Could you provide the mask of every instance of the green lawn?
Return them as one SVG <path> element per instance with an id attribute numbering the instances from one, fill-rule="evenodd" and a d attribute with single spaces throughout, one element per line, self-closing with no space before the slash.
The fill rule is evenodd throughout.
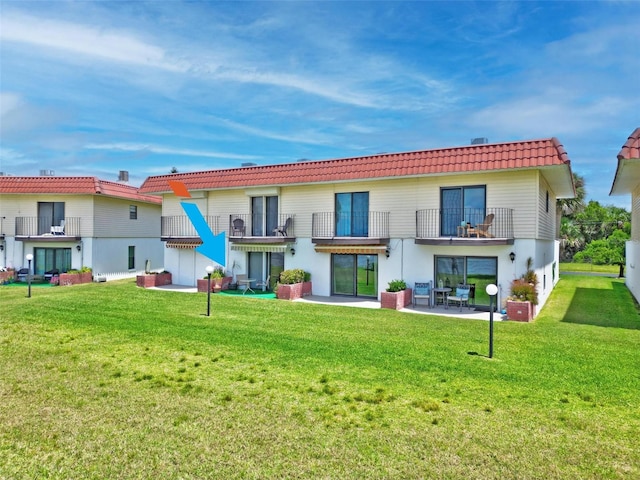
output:
<path id="1" fill-rule="evenodd" d="M 619 265 L 594 265 L 590 263 L 560 263 L 560 272 L 585 272 L 604 273 L 619 274 Z"/>
<path id="2" fill-rule="evenodd" d="M 535 323 L 496 322 L 494 359 L 488 359 L 488 322 L 394 312 L 212 295 L 212 317 L 206 317 L 206 295 L 138 289 L 132 281 L 37 289 L 26 299 L 26 288 L 0 288 L 0 478 L 102 479 L 107 478 L 201 479 L 326 478 L 336 479 L 477 478 L 541 479 L 640 478 L 640 319 L 630 294 L 619 278 L 564 276 Z"/>

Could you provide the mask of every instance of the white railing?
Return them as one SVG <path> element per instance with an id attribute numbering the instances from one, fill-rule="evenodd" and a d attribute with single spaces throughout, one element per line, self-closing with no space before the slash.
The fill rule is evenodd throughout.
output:
<path id="1" fill-rule="evenodd" d="M 130 278 L 134 278 L 139 275 L 144 275 L 146 271 L 142 270 L 137 271 L 116 272 L 102 273 L 93 273 L 94 281 L 109 281 L 126 279 Z M 160 273 L 164 269 L 159 269 L 152 271 Z"/>

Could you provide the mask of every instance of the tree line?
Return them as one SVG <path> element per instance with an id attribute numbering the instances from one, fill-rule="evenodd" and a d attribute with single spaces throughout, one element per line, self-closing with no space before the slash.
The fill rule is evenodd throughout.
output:
<path id="1" fill-rule="evenodd" d="M 585 204 L 586 191 L 584 178 L 573 172 L 573 177 L 576 190 L 576 197 L 572 199 L 564 199 L 558 200 L 558 208 L 561 212 L 560 241 L 560 261 L 565 262 L 571 262 L 590 263 L 600 265 L 620 265 L 622 275 L 622 270 L 625 263 L 625 244 L 631 234 L 631 213 L 622 208 L 611 205 L 602 205 L 598 202 L 592 200 Z"/>

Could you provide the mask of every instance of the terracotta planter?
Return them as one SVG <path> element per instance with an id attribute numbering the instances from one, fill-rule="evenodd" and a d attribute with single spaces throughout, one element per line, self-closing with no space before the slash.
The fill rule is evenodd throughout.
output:
<path id="1" fill-rule="evenodd" d="M 59 273 L 59 285 L 63 286 L 67 286 L 92 282 L 92 272 L 83 272 L 79 273 Z"/>
<path id="2" fill-rule="evenodd" d="M 277 288 L 277 298 L 284 300 L 295 300 L 302 297 L 302 283 L 298 283 L 294 284 L 279 284 Z"/>
<path id="3" fill-rule="evenodd" d="M 408 288 L 398 292 L 387 292 L 385 291 L 381 292 L 381 308 L 385 308 L 399 310 L 411 304 L 412 300 L 412 289 Z"/>
<path id="4" fill-rule="evenodd" d="M 157 274 L 152 274 L 138 275 L 136 278 L 136 284 L 140 287 L 147 288 L 168 285 L 172 284 L 172 278 L 171 273 L 159 273 Z"/>
<path id="5" fill-rule="evenodd" d="M 532 321 L 535 314 L 535 306 L 531 302 L 527 301 L 519 301 L 507 300 L 507 318 L 510 320 L 525 322 L 529 322 Z"/>
<path id="6" fill-rule="evenodd" d="M 304 297 L 312 295 L 312 281 L 302 282 L 302 296 Z"/>
<path id="7" fill-rule="evenodd" d="M 0 284 L 7 283 L 15 280 L 15 270 L 10 270 L 12 271 L 8 271 L 0 272 Z"/>

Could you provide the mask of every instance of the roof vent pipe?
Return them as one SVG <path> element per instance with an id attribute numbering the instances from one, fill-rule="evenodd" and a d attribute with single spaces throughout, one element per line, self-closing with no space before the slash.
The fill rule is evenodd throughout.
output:
<path id="1" fill-rule="evenodd" d="M 488 138 L 484 137 L 476 137 L 471 140 L 471 145 L 487 144 L 488 142 Z"/>
<path id="2" fill-rule="evenodd" d="M 121 182 L 128 182 L 129 180 L 129 172 L 127 171 L 121 170 L 120 172 L 119 170 L 118 181 Z"/>

